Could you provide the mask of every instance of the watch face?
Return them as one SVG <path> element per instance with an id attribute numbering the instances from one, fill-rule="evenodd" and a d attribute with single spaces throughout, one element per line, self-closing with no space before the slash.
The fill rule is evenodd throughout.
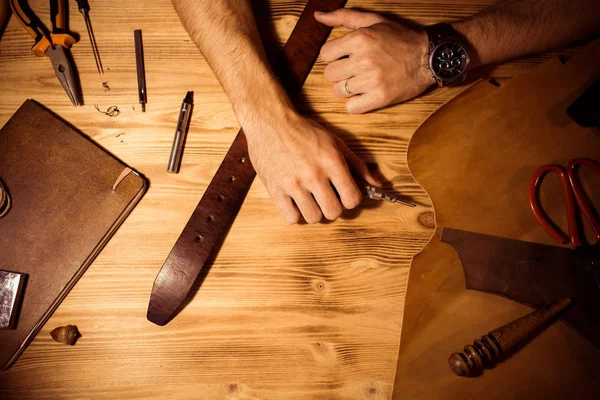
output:
<path id="1" fill-rule="evenodd" d="M 455 42 L 442 42 L 433 49 L 430 59 L 430 67 L 433 73 L 443 81 L 451 81 L 459 77 L 465 73 L 469 60 L 465 47 L 459 43 Z"/>

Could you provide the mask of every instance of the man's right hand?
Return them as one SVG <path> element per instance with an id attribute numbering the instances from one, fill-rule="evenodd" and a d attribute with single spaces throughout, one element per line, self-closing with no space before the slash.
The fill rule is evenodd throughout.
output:
<path id="1" fill-rule="evenodd" d="M 382 186 L 371 174 L 363 161 L 350 150 L 341 139 L 326 130 L 315 122 L 291 111 L 271 118 L 252 119 L 253 123 L 243 127 L 248 139 L 249 155 L 258 175 L 266 187 L 284 220 L 291 224 L 299 222 L 302 215 L 307 223 L 317 223 L 324 217 L 332 221 L 340 216 L 344 208 L 349 209 L 355 208 L 361 201 L 362 195 L 353 177 L 364 180 L 373 186 Z"/>

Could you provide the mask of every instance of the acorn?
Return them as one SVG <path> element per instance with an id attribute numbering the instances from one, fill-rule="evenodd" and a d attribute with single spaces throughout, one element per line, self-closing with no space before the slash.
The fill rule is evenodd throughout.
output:
<path id="1" fill-rule="evenodd" d="M 77 329 L 77 327 L 72 325 L 68 325 L 66 326 L 58 327 L 52 330 L 50 334 L 55 341 L 61 343 L 68 345 L 74 345 L 79 337 L 81 336 Z"/>

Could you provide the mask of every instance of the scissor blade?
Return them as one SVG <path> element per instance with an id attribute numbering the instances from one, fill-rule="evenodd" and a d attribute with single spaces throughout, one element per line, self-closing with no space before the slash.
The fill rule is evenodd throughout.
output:
<path id="1" fill-rule="evenodd" d="M 56 46 L 49 48 L 46 52 L 51 61 L 57 77 L 74 106 L 83 105 L 79 80 L 78 76 L 75 70 L 73 62 L 68 49 L 57 44 Z"/>

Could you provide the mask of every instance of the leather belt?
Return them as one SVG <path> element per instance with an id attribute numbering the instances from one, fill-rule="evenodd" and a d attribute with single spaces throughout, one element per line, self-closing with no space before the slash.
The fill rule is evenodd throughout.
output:
<path id="1" fill-rule="evenodd" d="M 147 313 L 148 320 L 158 325 L 165 325 L 179 312 L 202 268 L 215 247 L 224 237 L 232 224 L 239 210 L 256 174 L 248 158 L 247 142 L 244 133 L 240 130 L 224 159 L 162 267 L 154 283 Z M 331 11 L 343 7 L 347 0 L 309 0 L 273 69 L 289 94 L 293 95 L 299 92 L 332 28 L 316 22 L 313 15 L 315 11 Z"/>

